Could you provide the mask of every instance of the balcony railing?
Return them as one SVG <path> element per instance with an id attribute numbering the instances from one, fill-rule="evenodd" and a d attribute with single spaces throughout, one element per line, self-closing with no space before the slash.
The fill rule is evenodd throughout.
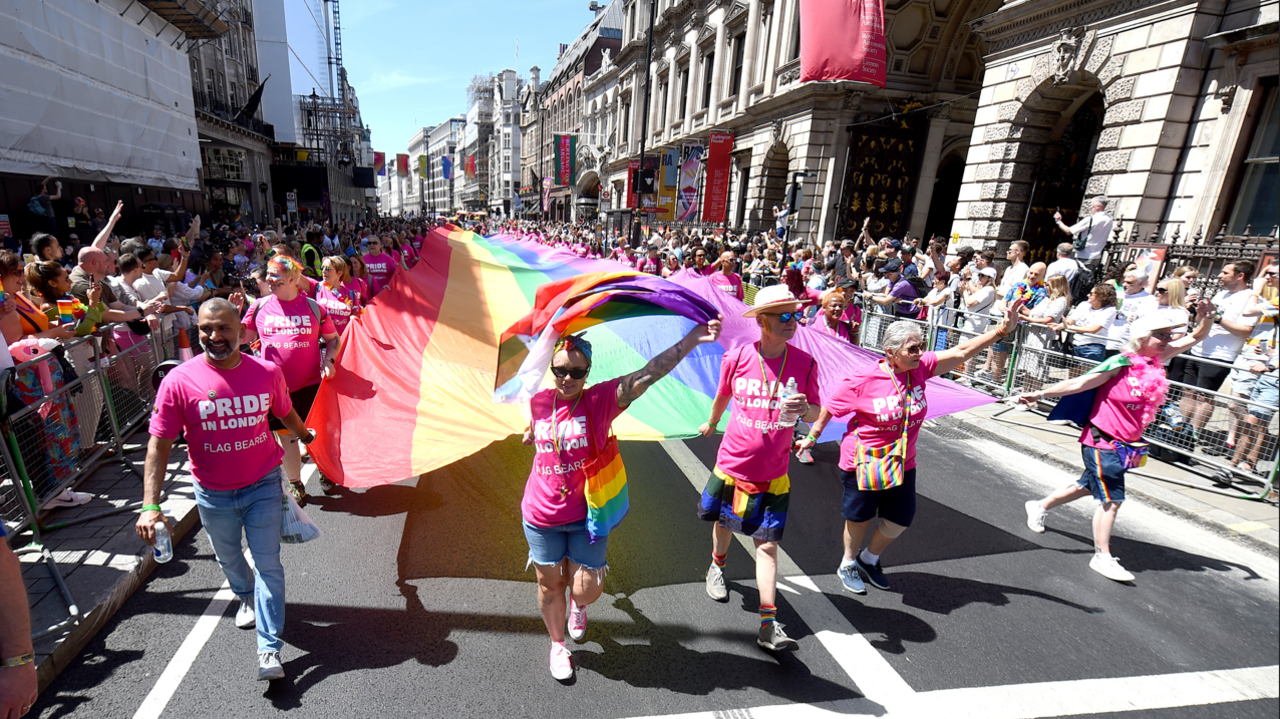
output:
<path id="1" fill-rule="evenodd" d="M 249 83 L 258 84 L 258 69 L 256 65 L 246 64 L 245 67 L 246 78 Z"/>
<path id="2" fill-rule="evenodd" d="M 199 89 L 193 87 L 193 100 L 196 109 L 206 112 L 250 131 L 274 140 L 274 125 L 252 117 L 239 116 L 240 107 L 234 107 L 224 100 Z"/>

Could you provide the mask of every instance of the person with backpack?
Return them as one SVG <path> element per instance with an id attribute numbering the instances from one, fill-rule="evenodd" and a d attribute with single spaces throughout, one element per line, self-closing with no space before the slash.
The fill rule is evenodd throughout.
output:
<path id="1" fill-rule="evenodd" d="M 260 341 L 259 356 L 282 370 L 289 392 L 291 404 L 304 419 L 308 414 L 322 379 L 332 378 L 336 370 L 336 359 L 341 343 L 334 322 L 324 307 L 299 289 L 304 285 L 301 265 L 293 258 L 279 255 L 268 261 L 267 283 L 272 293 L 254 301 L 243 315 L 244 342 Z M 282 474 L 289 484 L 290 494 L 300 503 L 307 495 L 300 480 L 301 456 L 298 440 L 279 419 L 271 417 L 271 429 L 277 433 L 284 450 Z M 238 294 L 231 299 L 239 310 L 244 310 L 244 297 Z"/>
<path id="2" fill-rule="evenodd" d="M 870 300 L 882 306 L 894 305 L 895 313 L 898 317 L 917 319 L 922 312 L 915 301 L 926 296 L 930 289 L 925 281 L 917 276 L 906 277 L 902 275 L 903 264 L 900 259 L 895 258 L 889 260 L 880 271 L 888 281 L 888 289 L 886 293 L 864 295 Z"/>
<path id="3" fill-rule="evenodd" d="M 1092 267 L 1076 259 L 1074 246 L 1070 243 L 1062 243 L 1057 246 L 1057 260 L 1050 264 L 1046 272 L 1046 281 L 1052 276 L 1061 275 L 1066 278 L 1070 291 L 1071 305 L 1075 306 L 1087 300 L 1094 284 L 1094 273 Z"/>

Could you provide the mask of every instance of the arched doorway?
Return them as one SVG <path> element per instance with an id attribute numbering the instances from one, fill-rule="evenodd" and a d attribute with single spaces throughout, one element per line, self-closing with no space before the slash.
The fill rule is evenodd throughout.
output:
<path id="1" fill-rule="evenodd" d="M 1045 143 L 1042 159 L 1034 176 L 1032 198 L 1021 238 L 1030 244 L 1029 261 L 1052 261 L 1056 256 L 1056 245 L 1071 240 L 1057 227 L 1052 215 L 1060 210 L 1068 224 L 1075 222 L 1082 208 L 1101 132 L 1105 109 L 1102 96 L 1095 91 L 1076 106 L 1074 113 L 1061 119 Z"/>
<path id="2" fill-rule="evenodd" d="M 942 159 L 936 174 L 926 222 L 921 240 L 923 245 L 932 235 L 942 238 L 944 242 L 949 238 L 964 174 L 965 158 L 961 153 L 951 153 Z"/>
<path id="3" fill-rule="evenodd" d="M 774 205 L 781 206 L 786 200 L 787 175 L 789 167 L 789 149 L 785 142 L 777 141 L 766 153 L 760 171 L 760 202 L 757 207 L 753 208 L 750 220 L 757 228 L 765 228 L 771 226 L 773 221 L 772 209 Z"/>

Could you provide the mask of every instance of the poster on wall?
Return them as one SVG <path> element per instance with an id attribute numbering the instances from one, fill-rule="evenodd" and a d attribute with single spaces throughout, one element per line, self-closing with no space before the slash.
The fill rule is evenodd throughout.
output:
<path id="1" fill-rule="evenodd" d="M 703 222 L 721 223 L 726 221 L 728 193 L 730 177 L 730 155 L 733 145 L 733 134 L 712 132 L 710 136 L 702 217 Z"/>
<path id="2" fill-rule="evenodd" d="M 1156 285 L 1159 282 L 1166 258 L 1167 245 L 1159 244 L 1134 243 L 1129 245 L 1130 251 L 1135 252 L 1130 262 L 1137 267 L 1139 272 L 1149 277 L 1147 291 L 1153 293 Z"/>
<path id="3" fill-rule="evenodd" d="M 681 149 L 678 183 L 676 217 L 677 221 L 694 222 L 698 220 L 697 200 L 699 177 L 701 173 L 704 149 L 701 143 L 685 143 Z"/>
<path id="4" fill-rule="evenodd" d="M 882 88 L 886 86 L 887 56 L 884 23 L 883 0 L 800 0 L 800 82 L 847 80 L 868 83 Z"/>

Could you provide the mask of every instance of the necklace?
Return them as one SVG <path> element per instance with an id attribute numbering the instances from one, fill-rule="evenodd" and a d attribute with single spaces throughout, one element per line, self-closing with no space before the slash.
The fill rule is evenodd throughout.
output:
<path id="1" fill-rule="evenodd" d="M 553 394 L 553 399 L 551 415 L 551 428 L 553 448 L 557 456 L 557 462 L 559 461 L 561 450 L 562 438 L 559 429 L 559 424 L 557 414 L 557 406 L 558 396 Z M 562 474 L 562 484 L 560 491 L 562 502 L 566 499 L 569 492 L 567 485 L 567 480 L 568 474 Z M 580 392 L 578 396 L 569 410 L 569 419 L 571 420 L 578 404 L 582 397 L 583 392 Z M 587 431 L 591 431 L 589 427 Z"/>
<path id="2" fill-rule="evenodd" d="M 766 403 L 765 407 L 766 419 L 770 418 L 770 404 L 776 393 L 780 383 L 781 375 L 785 370 L 786 362 L 789 349 L 789 345 L 784 345 L 784 351 L 779 371 L 772 384 L 766 397 Z M 769 381 L 766 370 L 762 353 L 760 351 L 760 343 L 756 343 L 757 357 L 762 377 L 762 384 L 769 386 Z M 771 423 L 766 422 L 762 430 L 762 434 L 768 434 Z M 780 402 L 779 404 L 779 417 L 781 414 Z"/>

